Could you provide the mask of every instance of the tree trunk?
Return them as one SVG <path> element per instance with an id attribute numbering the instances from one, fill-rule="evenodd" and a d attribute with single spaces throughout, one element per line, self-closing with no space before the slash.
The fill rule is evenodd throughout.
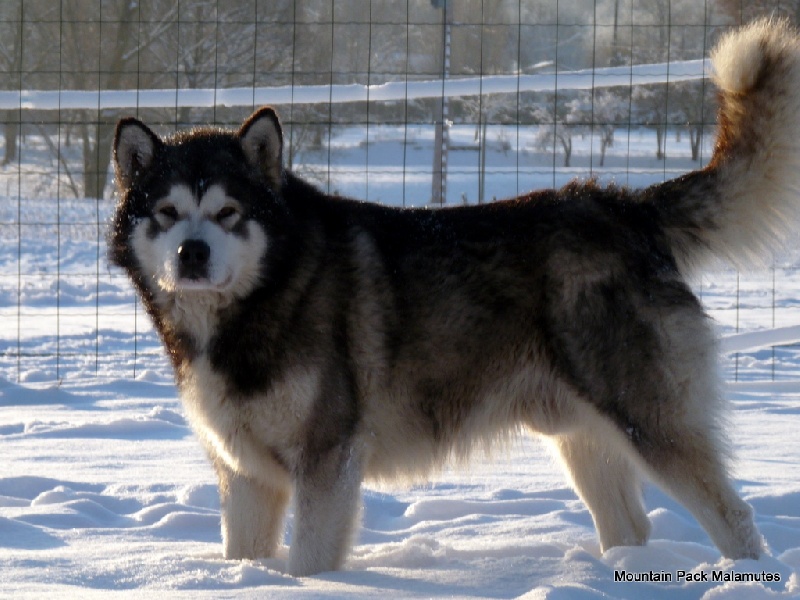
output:
<path id="1" fill-rule="evenodd" d="M 663 151 L 665 134 L 664 130 L 661 126 L 657 126 L 656 129 L 657 147 L 656 158 L 660 160 L 665 159 L 665 152 Z"/>
<path id="2" fill-rule="evenodd" d="M 11 164 L 17 159 L 18 151 L 18 147 L 19 125 L 15 116 L 9 115 L 4 120 L 4 131 L 5 151 L 3 159 L 1 164 L 4 166 Z"/>
<path id="3" fill-rule="evenodd" d="M 613 145 L 614 137 L 614 130 L 612 126 L 608 126 L 601 129 L 601 151 L 599 167 L 603 167 L 604 165 L 607 148 Z"/>
<path id="4" fill-rule="evenodd" d="M 608 145 L 605 137 L 604 137 L 602 138 L 601 139 L 601 150 L 599 163 L 599 167 L 604 167 L 605 156 L 606 152 L 607 146 Z"/>
<path id="5" fill-rule="evenodd" d="M 561 137 L 561 141 L 562 147 L 564 151 L 564 167 L 570 167 L 571 160 L 572 146 L 571 136 L 566 135 Z"/>
<path id="6" fill-rule="evenodd" d="M 101 199 L 108 181 L 108 177 L 115 124 L 115 120 L 101 116 L 97 123 L 84 122 L 81 126 L 81 135 L 83 143 L 84 189 L 84 197 Z"/>
<path id="7" fill-rule="evenodd" d="M 695 126 L 690 128 L 690 133 L 691 151 L 692 161 L 698 161 L 700 154 L 700 148 L 702 144 L 702 126 Z"/>
<path id="8" fill-rule="evenodd" d="M 107 182 L 107 175 L 110 164 L 111 147 L 116 118 L 116 114 L 104 113 L 100 111 L 95 120 L 87 115 L 82 119 L 81 134 L 83 149 L 84 196 L 88 198 L 101 198 Z M 109 49 L 107 77 L 101 78 L 100 86 L 105 89 L 119 89 L 126 62 L 130 59 L 127 53 L 136 45 L 133 37 L 139 5 L 135 2 L 121 2 L 119 18 L 120 25 L 114 40 L 114 44 Z M 70 34 L 70 40 L 79 57 L 81 50 L 80 31 L 73 27 L 68 30 Z M 78 73 L 78 87 L 86 87 L 86 83 L 82 80 L 83 70 Z M 71 15 L 67 23 L 76 23 L 75 16 Z"/>

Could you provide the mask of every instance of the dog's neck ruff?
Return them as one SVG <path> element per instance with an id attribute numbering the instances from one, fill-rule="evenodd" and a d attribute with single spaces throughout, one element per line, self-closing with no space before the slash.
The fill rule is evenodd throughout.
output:
<path id="1" fill-rule="evenodd" d="M 170 327 L 187 335 L 191 338 L 196 349 L 202 353 L 208 345 L 219 320 L 219 313 L 230 305 L 234 299 L 232 294 L 206 290 L 182 290 L 169 294 L 164 294 L 166 302 L 163 306 L 163 312 L 169 323 Z"/>

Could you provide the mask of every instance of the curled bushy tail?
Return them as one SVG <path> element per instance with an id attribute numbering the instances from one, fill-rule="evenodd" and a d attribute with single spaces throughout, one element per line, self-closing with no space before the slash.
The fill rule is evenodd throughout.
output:
<path id="1" fill-rule="evenodd" d="M 650 189 L 645 193 L 657 206 L 679 262 L 684 268 L 691 267 L 712 255 L 726 258 L 742 268 L 767 264 L 775 251 L 782 248 L 790 235 L 797 236 L 800 219 L 800 39 L 796 30 L 783 20 L 758 20 L 724 36 L 711 54 L 714 82 L 719 89 L 718 133 L 713 156 L 707 168 Z"/>

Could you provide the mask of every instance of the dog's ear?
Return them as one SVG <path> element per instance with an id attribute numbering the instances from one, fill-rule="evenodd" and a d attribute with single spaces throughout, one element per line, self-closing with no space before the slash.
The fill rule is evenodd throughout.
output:
<path id="1" fill-rule="evenodd" d="M 273 188 L 280 188 L 282 179 L 282 146 L 283 140 L 282 129 L 276 112 L 270 107 L 264 107 L 253 113 L 243 124 L 238 133 L 246 158 L 250 165 L 257 168 Z"/>
<path id="2" fill-rule="evenodd" d="M 139 175 L 150 167 L 157 150 L 162 144 L 160 138 L 138 119 L 129 117 L 120 120 L 117 126 L 113 146 L 113 161 L 118 185 L 122 188 L 129 188 Z"/>

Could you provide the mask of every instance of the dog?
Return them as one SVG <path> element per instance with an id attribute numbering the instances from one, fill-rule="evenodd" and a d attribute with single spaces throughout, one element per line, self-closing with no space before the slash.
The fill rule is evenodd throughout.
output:
<path id="1" fill-rule="evenodd" d="M 345 560 L 358 519 L 362 480 L 418 480 L 450 459 L 462 459 L 523 429 L 551 437 L 577 492 L 591 512 L 603 551 L 614 546 L 646 544 L 651 527 L 642 502 L 642 481 L 650 479 L 690 510 L 726 558 L 758 558 L 765 548 L 749 507 L 736 493 L 728 474 L 723 405 L 716 373 L 717 346 L 709 321 L 686 279 L 716 256 L 744 264 L 767 259 L 797 226 L 800 183 L 800 43 L 794 29 L 780 21 L 760 21 L 724 37 L 711 55 L 719 94 L 719 129 L 712 159 L 705 168 L 639 191 L 584 181 L 484 205 L 429 209 L 400 209 L 325 194 L 282 166 L 282 128 L 273 108 L 259 109 L 235 131 L 201 128 L 162 138 L 134 117 L 119 121 L 112 150 L 119 197 L 108 235 L 110 261 L 127 271 L 168 353 L 190 423 L 206 449 L 219 480 L 224 557 L 234 560 L 272 557 L 282 537 L 284 512 L 293 497 L 296 520 L 286 570 L 299 577 L 339 568 Z"/>

